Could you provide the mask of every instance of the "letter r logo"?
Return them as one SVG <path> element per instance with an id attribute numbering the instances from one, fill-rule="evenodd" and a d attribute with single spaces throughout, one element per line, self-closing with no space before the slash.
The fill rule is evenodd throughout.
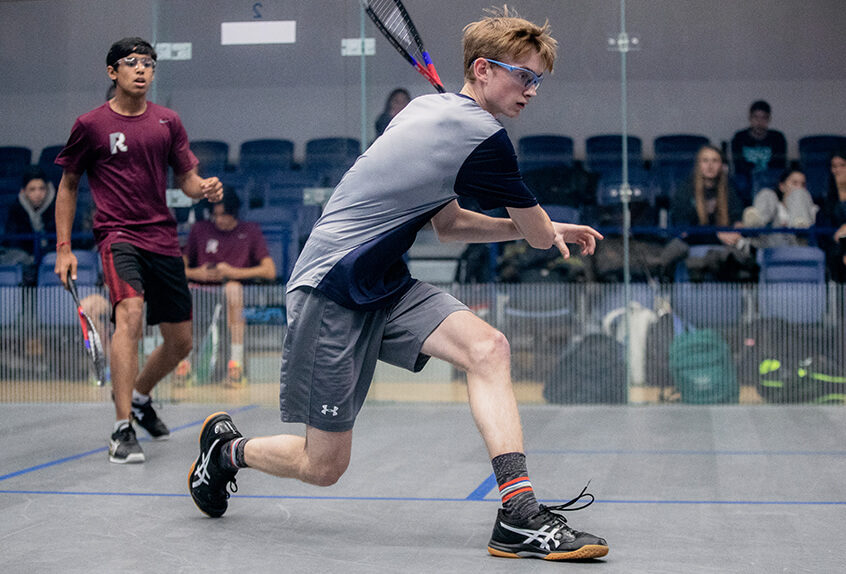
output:
<path id="1" fill-rule="evenodd" d="M 126 152 L 128 149 L 125 143 L 125 135 L 120 132 L 116 132 L 109 135 L 110 141 L 110 150 L 112 155 L 116 155 L 119 151 Z"/>

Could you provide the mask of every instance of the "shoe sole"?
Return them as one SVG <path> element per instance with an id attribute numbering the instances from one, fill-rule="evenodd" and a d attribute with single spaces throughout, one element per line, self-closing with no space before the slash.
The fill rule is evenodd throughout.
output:
<path id="1" fill-rule="evenodd" d="M 528 550 L 515 553 L 496 549 L 488 545 L 488 552 L 494 556 L 506 558 L 534 558 L 552 561 L 569 560 L 579 560 L 597 558 L 607 555 L 609 547 L 601 545 L 585 545 L 578 549 L 568 552 L 551 552 L 545 555 L 535 550 Z"/>
<path id="2" fill-rule="evenodd" d="M 145 462 L 145 455 L 142 453 L 133 453 L 124 458 L 116 458 L 110 455 L 108 460 L 112 463 L 119 464 L 132 464 L 141 463 Z"/>
<path id="3" fill-rule="evenodd" d="M 188 484 L 189 493 L 191 493 L 191 498 L 195 505 L 202 513 L 211 518 L 218 518 L 223 515 L 223 513 L 214 515 L 209 513 L 202 509 L 194 498 L 193 494 L 192 479 L 199 457 L 192 462 L 189 472 L 187 484 Z M 198 443 L 202 448 L 202 436 L 210 420 L 219 415 L 229 415 L 225 411 L 220 411 L 210 415 L 205 419 L 198 437 Z"/>

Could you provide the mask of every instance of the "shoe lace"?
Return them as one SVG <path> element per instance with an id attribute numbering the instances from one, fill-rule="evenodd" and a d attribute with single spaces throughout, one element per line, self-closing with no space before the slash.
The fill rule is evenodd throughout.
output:
<path id="1" fill-rule="evenodd" d="M 594 494 L 587 492 L 590 482 L 589 480 L 588 482 L 578 495 L 565 503 L 559 505 L 547 506 L 542 504 L 540 505 L 541 513 L 546 513 L 570 511 L 575 511 L 583 509 L 591 505 L 595 500 Z M 568 522 L 564 516 L 557 514 L 551 514 L 557 519 L 565 523 Z M 572 506 L 580 501 L 583 498 L 590 498 L 586 502 L 573 508 Z"/>

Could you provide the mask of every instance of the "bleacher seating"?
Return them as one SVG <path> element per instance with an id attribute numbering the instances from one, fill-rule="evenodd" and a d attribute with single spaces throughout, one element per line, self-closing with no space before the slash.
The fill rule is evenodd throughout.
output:
<path id="1" fill-rule="evenodd" d="M 672 290 L 672 306 L 675 313 L 687 323 L 697 328 L 725 326 L 735 324 L 742 318 L 743 302 L 741 289 L 735 284 L 704 283 L 690 283 L 690 276 L 685 261 L 680 261 L 676 266 L 674 284 Z M 724 245 L 693 245 L 690 249 L 687 257 L 703 257 L 713 249 L 725 249 Z"/>
<path id="2" fill-rule="evenodd" d="M 690 177 L 694 167 L 696 154 L 701 147 L 710 144 L 710 140 L 706 136 L 694 134 L 666 134 L 655 138 L 653 142 L 653 162 L 651 168 L 655 180 L 661 191 L 661 197 L 671 198 L 676 187 L 682 182 Z"/>
<path id="3" fill-rule="evenodd" d="M 572 166 L 574 159 L 574 143 L 571 137 L 560 135 L 532 135 L 521 137 L 518 141 L 517 155 L 521 171 L 526 171 L 543 167 L 558 166 L 568 167 Z"/>
<path id="4" fill-rule="evenodd" d="M 228 168 L 229 144 L 223 141 L 213 140 L 198 140 L 189 142 L 190 148 L 199 161 L 198 171 L 201 177 L 219 176 Z"/>
<path id="5" fill-rule="evenodd" d="M 764 249 L 758 252 L 758 262 L 760 266 L 758 300 L 760 315 L 765 318 L 779 318 L 792 323 L 816 323 L 822 320 L 826 310 L 826 266 L 825 253 L 817 247 L 803 246 L 785 246 Z"/>
<path id="6" fill-rule="evenodd" d="M 825 198 L 827 192 L 827 188 L 830 171 L 830 158 L 835 151 L 846 149 L 846 136 L 818 134 L 806 136 L 799 139 L 798 144 L 800 160 L 800 165 L 806 176 L 808 190 L 817 202 Z"/>
<path id="7" fill-rule="evenodd" d="M 585 142 L 585 168 L 589 171 L 600 174 L 602 180 L 619 179 L 622 173 L 622 153 L 623 142 L 621 134 L 605 134 L 588 137 Z M 640 138 L 629 134 L 627 138 L 627 150 L 629 177 L 630 181 L 645 179 L 645 171 L 642 154 L 642 142 Z"/>
<path id="8" fill-rule="evenodd" d="M 239 171 L 254 175 L 258 173 L 284 171 L 291 170 L 294 165 L 294 143 L 286 139 L 258 139 L 245 141 L 240 146 L 238 166 Z"/>
<path id="9" fill-rule="evenodd" d="M 13 265 L 0 265 L 0 326 L 6 326 L 13 325 L 17 320 L 20 315 L 23 305 L 22 289 L 21 285 L 23 280 L 23 269 L 21 264 Z"/>
<path id="10" fill-rule="evenodd" d="M 21 179 L 25 170 L 30 166 L 32 155 L 31 149 L 21 146 L 0 146 L 0 194 L 7 193 L 19 193 L 20 187 Z"/>
<path id="11" fill-rule="evenodd" d="M 320 185 L 332 187 L 338 183 L 343 175 L 353 164 L 360 153 L 360 143 L 358 139 L 341 137 L 332 137 L 328 138 L 320 138 L 309 140 L 306 145 L 304 168 L 307 173 L 319 181 Z"/>
<path id="12" fill-rule="evenodd" d="M 64 144 L 47 146 L 41 150 L 38 161 L 38 165 L 46 174 L 49 179 L 57 189 L 62 175 L 62 168 L 55 164 L 55 160 L 64 147 Z"/>
<path id="13" fill-rule="evenodd" d="M 38 287 L 36 297 L 39 321 L 43 324 L 69 326 L 78 324 L 75 304 L 70 294 L 65 289 L 55 271 L 56 253 L 52 252 L 45 255 L 39 266 L 38 275 Z M 77 282 L 78 292 L 81 299 L 95 292 L 99 277 L 99 258 L 96 252 L 92 251 L 74 250 L 78 261 L 77 274 Z"/>

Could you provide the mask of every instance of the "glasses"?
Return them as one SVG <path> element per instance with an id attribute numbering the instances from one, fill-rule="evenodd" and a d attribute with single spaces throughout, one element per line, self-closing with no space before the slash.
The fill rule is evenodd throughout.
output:
<path id="1" fill-rule="evenodd" d="M 502 62 L 487 58 L 482 58 L 490 63 L 494 64 L 503 68 L 510 72 L 511 76 L 522 85 L 524 89 L 528 89 L 533 86 L 537 90 L 542 82 L 543 80 L 543 74 L 538 75 L 531 70 L 524 68 L 507 64 Z"/>
<path id="2" fill-rule="evenodd" d="M 150 68 L 155 69 L 156 65 L 156 61 L 149 57 L 125 57 L 116 61 L 115 64 L 123 64 L 131 68 L 136 68 L 140 64 L 144 69 Z"/>

